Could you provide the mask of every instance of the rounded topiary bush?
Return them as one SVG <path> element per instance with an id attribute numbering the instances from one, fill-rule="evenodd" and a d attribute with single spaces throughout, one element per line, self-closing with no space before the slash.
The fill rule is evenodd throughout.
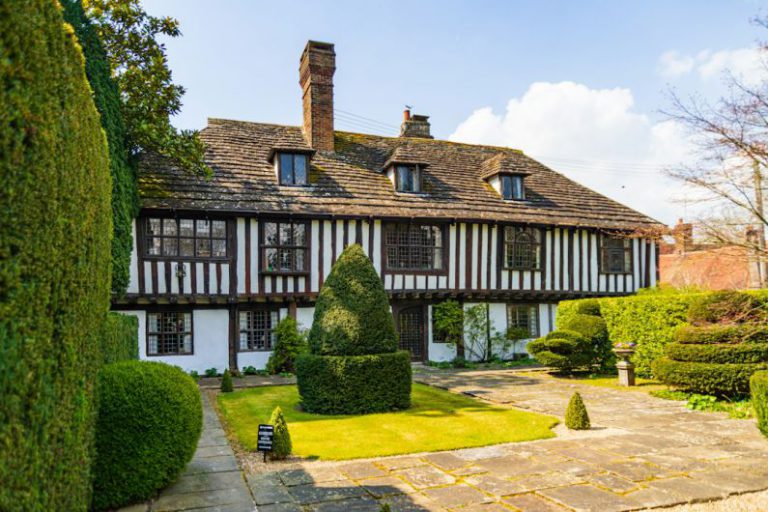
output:
<path id="1" fill-rule="evenodd" d="M 756 415 L 759 429 L 766 436 L 768 436 L 768 371 L 760 371 L 753 374 L 750 380 L 750 392 L 752 405 Z"/>
<path id="2" fill-rule="evenodd" d="M 530 342 L 527 346 L 528 351 L 542 364 L 568 372 L 576 368 L 589 365 L 594 357 L 594 351 L 589 340 L 576 331 L 556 330 L 539 339 Z"/>
<path id="3" fill-rule="evenodd" d="M 590 419 L 584 403 L 579 393 L 575 392 L 570 399 L 566 410 L 565 419 L 565 424 L 568 429 L 575 430 L 589 430 L 591 427 Z"/>
<path id="4" fill-rule="evenodd" d="M 716 324 L 700 326 L 683 325 L 677 328 L 674 333 L 674 342 L 684 344 L 726 344 L 749 343 L 768 343 L 768 327 L 762 324 Z"/>
<path id="5" fill-rule="evenodd" d="M 601 312 L 600 303 L 598 299 L 583 299 L 576 301 L 573 308 L 575 313 L 578 314 L 594 316 L 601 316 Z"/>
<path id="6" fill-rule="evenodd" d="M 93 507 L 98 510 L 114 508 L 148 498 L 175 479 L 193 456 L 202 428 L 202 411 L 200 393 L 193 379 L 180 369 L 163 363 L 143 361 L 126 361 L 105 366 L 99 374 L 98 417 L 96 428 L 96 458 L 93 470 Z"/>
<path id="7" fill-rule="evenodd" d="M 739 396 L 746 395 L 749 391 L 749 379 L 755 372 L 768 369 L 768 363 L 742 363 L 738 364 L 730 363 L 722 364 L 698 362 L 676 361 L 665 357 L 657 360 L 652 365 L 654 374 L 657 378 L 666 384 L 688 391 L 701 394 L 724 396 Z"/>
<path id="8" fill-rule="evenodd" d="M 397 335 L 387 295 L 380 277 L 360 245 L 356 244 L 347 247 L 333 266 L 319 293 L 315 308 L 313 324 L 309 334 L 309 342 L 312 353 L 320 355 L 360 355 L 393 352 L 397 350 Z"/>

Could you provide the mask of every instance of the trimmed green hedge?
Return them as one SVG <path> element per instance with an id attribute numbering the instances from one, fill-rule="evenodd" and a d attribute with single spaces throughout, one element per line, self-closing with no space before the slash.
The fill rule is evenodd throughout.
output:
<path id="1" fill-rule="evenodd" d="M 686 362 L 676 361 L 663 357 L 653 363 L 654 374 L 665 383 L 690 392 L 712 395 L 739 396 L 749 394 L 749 379 L 757 371 L 768 369 L 768 363 L 750 364 L 718 364 L 695 362 Z"/>
<path id="2" fill-rule="evenodd" d="M 391 353 L 357 356 L 323 356 L 307 354 L 301 355 L 296 360 L 298 390 L 301 396 L 303 409 L 308 412 L 323 414 L 362 414 L 406 409 L 410 406 L 411 384 L 411 362 L 410 353 L 405 350 Z"/>
<path id="3" fill-rule="evenodd" d="M 202 428 L 202 409 L 200 393 L 194 380 L 179 368 L 162 363 L 145 361 L 126 361 L 104 366 L 99 375 L 99 414 L 96 426 L 96 441 L 97 455 L 94 466 L 94 484 L 93 507 L 98 510 L 110 509 L 148 498 L 160 489 L 173 482 L 193 456 Z"/>
<path id="4" fill-rule="evenodd" d="M 568 372 L 576 368 L 589 365 L 594 360 L 594 353 L 590 341 L 579 333 L 574 331 L 560 330 L 555 330 L 543 337 L 529 342 L 526 348 L 541 364 L 559 369 Z"/>
<path id="5" fill-rule="evenodd" d="M 397 335 L 388 298 L 380 277 L 360 245 L 354 244 L 346 247 L 335 263 L 318 296 L 315 308 L 313 322 L 308 338 L 312 353 L 320 355 L 360 355 L 393 352 L 397 350 Z"/>
<path id="6" fill-rule="evenodd" d="M 739 323 L 760 321 L 766 319 L 764 306 L 759 298 L 752 294 L 736 291 L 717 291 L 698 295 L 690 305 L 687 316 L 690 323 L 696 325 L 719 323 Z"/>
<path id="7" fill-rule="evenodd" d="M 562 327 L 561 323 L 568 320 L 571 317 L 578 314 L 594 316 L 601 316 L 600 302 L 599 299 L 593 298 L 583 299 L 563 301 L 559 302 L 557 308 L 557 312 L 558 328 Z"/>
<path id="8" fill-rule="evenodd" d="M 665 353 L 670 359 L 678 361 L 714 363 L 759 363 L 768 362 L 768 343 L 724 344 L 707 344 L 703 345 L 670 343 L 665 348 Z"/>
<path id="9" fill-rule="evenodd" d="M 138 320 L 135 316 L 116 313 L 109 313 L 105 326 L 105 332 L 102 338 L 102 348 L 103 362 L 107 364 L 127 360 L 134 360 L 138 359 Z"/>
<path id="10" fill-rule="evenodd" d="M 674 339 L 675 343 L 690 344 L 726 344 L 749 343 L 768 343 L 768 326 L 757 324 L 739 324 L 735 325 L 723 324 L 711 324 L 713 325 L 699 326 L 682 325 L 675 330 Z"/>
<path id="11" fill-rule="evenodd" d="M 758 427 L 763 434 L 768 437 L 768 371 L 760 371 L 753 374 L 750 380 L 750 386 L 751 402 L 757 418 Z"/>
<path id="12" fill-rule="evenodd" d="M 111 190 L 107 146 L 83 67 L 83 57 L 70 26 L 65 25 L 58 3 L 47 0 L 7 0 L 0 3 L 0 174 L 2 181 L 0 188 L 0 337 L 0 510 L 85 510 L 89 505 L 95 405 L 92 395 L 96 371 L 101 361 L 100 342 L 109 305 L 110 274 Z"/>

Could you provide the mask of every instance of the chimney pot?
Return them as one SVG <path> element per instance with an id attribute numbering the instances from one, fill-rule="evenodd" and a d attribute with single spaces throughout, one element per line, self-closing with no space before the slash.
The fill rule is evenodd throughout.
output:
<path id="1" fill-rule="evenodd" d="M 403 121 L 405 122 L 410 120 L 411 116 L 411 114 L 410 109 L 406 108 L 403 113 Z"/>
<path id="2" fill-rule="evenodd" d="M 303 131 L 309 145 L 316 150 L 325 151 L 334 151 L 334 116 L 333 93 L 333 76 L 336 70 L 334 44 L 315 41 L 308 41 L 300 60 L 300 84 L 302 88 L 303 114 Z"/>

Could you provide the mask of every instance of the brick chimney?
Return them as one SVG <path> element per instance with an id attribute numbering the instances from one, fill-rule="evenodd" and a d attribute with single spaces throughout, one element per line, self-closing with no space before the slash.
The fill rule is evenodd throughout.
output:
<path id="1" fill-rule="evenodd" d="M 411 115 L 410 109 L 406 109 L 404 112 L 404 119 L 401 128 L 400 137 L 432 138 L 430 131 L 430 124 L 428 121 L 429 117 L 422 115 Z"/>
<path id="2" fill-rule="evenodd" d="M 314 149 L 321 151 L 334 151 L 334 117 L 333 94 L 333 76 L 336 70 L 334 44 L 309 40 L 300 58 L 300 82 L 303 98 L 303 131 L 308 144 Z"/>
<path id="3" fill-rule="evenodd" d="M 679 254 L 683 254 L 692 250 L 693 248 L 693 224 L 683 222 L 683 219 L 678 219 L 677 223 L 673 228 L 672 232 L 675 242 L 675 253 Z"/>

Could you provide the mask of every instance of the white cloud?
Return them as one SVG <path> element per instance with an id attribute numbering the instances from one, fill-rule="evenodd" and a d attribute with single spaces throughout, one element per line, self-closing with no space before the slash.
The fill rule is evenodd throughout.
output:
<path id="1" fill-rule="evenodd" d="M 505 112 L 497 113 L 488 107 L 476 109 L 450 136 L 450 140 L 514 147 L 537 159 L 578 182 L 667 223 L 687 214 L 681 205 L 671 202 L 679 187 L 664 175 L 662 171 L 686 159 L 690 146 L 682 127 L 673 121 L 654 122 L 647 115 L 633 111 L 634 99 L 631 91 L 625 88 L 591 89 L 585 85 L 571 82 L 550 83 L 538 82 L 531 85 L 522 97 L 509 99 Z"/>
<path id="2" fill-rule="evenodd" d="M 730 50 L 722 50 L 716 51 L 704 50 L 695 55 L 688 55 L 682 54 L 675 50 L 666 51 L 660 56 L 657 68 L 660 75 L 666 78 L 673 79 L 695 72 L 702 80 L 720 79 L 724 73 L 730 72 L 738 78 L 749 83 L 756 83 L 766 78 L 766 71 L 764 64 L 765 53 L 759 48 L 747 47 Z"/>
<path id="3" fill-rule="evenodd" d="M 689 55 L 683 55 L 675 50 L 671 50 L 662 54 L 659 59 L 658 68 L 659 73 L 664 77 L 669 78 L 675 78 L 689 73 L 693 70 L 695 63 L 695 58 Z"/>

